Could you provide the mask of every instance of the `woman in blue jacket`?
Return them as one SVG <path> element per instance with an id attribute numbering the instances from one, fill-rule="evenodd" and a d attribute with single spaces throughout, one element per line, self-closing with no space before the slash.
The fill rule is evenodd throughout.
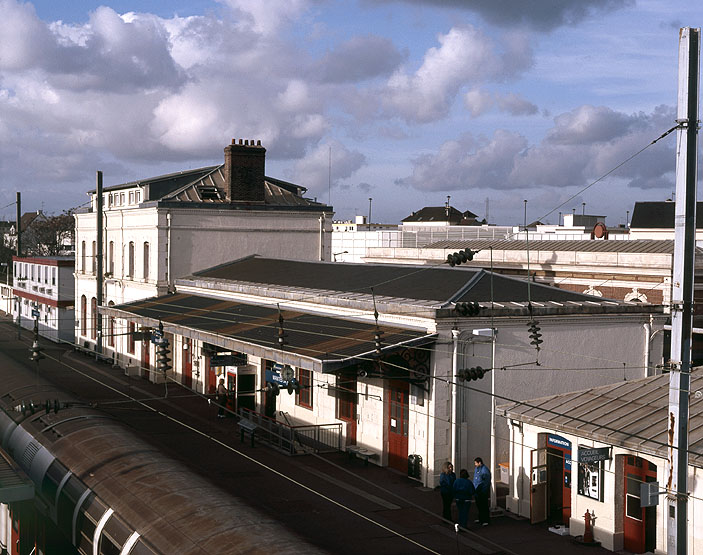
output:
<path id="1" fill-rule="evenodd" d="M 461 527 L 466 528 L 468 527 L 468 516 L 472 498 L 474 497 L 475 489 L 473 484 L 469 479 L 469 472 L 465 469 L 460 470 L 460 477 L 455 481 L 453 486 L 454 494 L 458 511 L 458 522 Z"/>
<path id="2" fill-rule="evenodd" d="M 451 508 L 454 495 L 453 485 L 456 479 L 456 475 L 453 470 L 453 466 L 449 461 L 442 464 L 442 470 L 439 483 L 441 496 L 443 505 L 443 518 L 452 521 L 452 517 Z"/>

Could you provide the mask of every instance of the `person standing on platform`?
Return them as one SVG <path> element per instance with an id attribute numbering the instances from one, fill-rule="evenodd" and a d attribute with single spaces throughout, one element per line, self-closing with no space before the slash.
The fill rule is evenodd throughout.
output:
<path id="1" fill-rule="evenodd" d="M 453 485 L 456 479 L 456 475 L 452 463 L 446 461 L 442 466 L 442 471 L 440 475 L 440 479 L 439 484 L 443 507 L 443 518 L 452 521 L 452 513 L 451 508 L 454 497 Z"/>
<path id="2" fill-rule="evenodd" d="M 218 418 L 225 418 L 225 408 L 227 401 L 227 389 L 225 385 L 224 379 L 221 378 L 218 385 L 216 399 L 219 406 L 217 414 Z"/>
<path id="3" fill-rule="evenodd" d="M 468 528 L 468 518 L 471 500 L 474 496 L 475 490 L 473 483 L 469 479 L 469 472 L 465 469 L 461 469 L 459 478 L 455 481 L 453 486 L 454 494 L 458 511 L 458 524 L 464 528 Z"/>
<path id="4" fill-rule="evenodd" d="M 475 470 L 473 480 L 473 484 L 475 488 L 475 497 L 479 515 L 477 522 L 483 526 L 487 526 L 490 521 L 489 502 L 491 486 L 491 473 L 488 467 L 486 467 L 480 457 L 476 457 L 474 462 L 475 466 Z"/>

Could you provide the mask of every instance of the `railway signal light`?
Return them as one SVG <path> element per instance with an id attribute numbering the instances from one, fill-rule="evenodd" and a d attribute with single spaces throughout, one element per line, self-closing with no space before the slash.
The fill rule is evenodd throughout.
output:
<path id="1" fill-rule="evenodd" d="M 42 349 L 39 343 L 38 339 L 35 338 L 32 347 L 29 349 L 31 353 L 30 360 L 37 362 L 45 357 L 42 352 Z"/>
<path id="2" fill-rule="evenodd" d="M 164 338 L 161 342 L 157 344 L 157 354 L 156 358 L 157 366 L 158 370 L 165 373 L 172 368 L 170 364 L 171 359 L 168 355 L 170 354 L 169 344 L 168 340 Z"/>
<path id="3" fill-rule="evenodd" d="M 292 379 L 288 381 L 287 390 L 289 394 L 298 393 L 300 393 L 299 392 L 301 388 L 300 384 L 296 378 L 292 378 Z"/>
<path id="4" fill-rule="evenodd" d="M 382 340 L 382 336 L 384 332 L 379 329 L 377 329 L 374 334 L 375 348 L 376 353 L 380 356 L 382 353 L 382 347 L 383 349 Z"/>
<path id="5" fill-rule="evenodd" d="M 538 325 L 539 322 L 533 320 L 528 323 L 529 336 L 531 340 L 530 342 L 536 349 L 538 352 L 540 349 L 540 344 L 544 342 L 541 338 L 542 335 L 540 331 L 540 327 Z"/>
<path id="6" fill-rule="evenodd" d="M 474 316 L 478 315 L 482 308 L 478 302 L 461 302 L 455 304 L 455 311 L 463 316 Z"/>
<path id="7" fill-rule="evenodd" d="M 473 251 L 467 248 L 454 253 L 447 256 L 447 262 L 452 268 L 456 265 L 460 265 L 468 261 L 472 261 L 474 256 L 477 251 Z"/>
<path id="8" fill-rule="evenodd" d="M 484 376 L 490 369 L 484 369 L 479 366 L 470 368 L 458 370 L 457 376 L 464 381 L 469 381 L 482 379 Z"/>

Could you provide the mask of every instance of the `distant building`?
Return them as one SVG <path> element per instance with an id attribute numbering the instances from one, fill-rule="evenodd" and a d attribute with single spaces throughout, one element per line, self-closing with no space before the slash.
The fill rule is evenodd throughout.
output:
<path id="1" fill-rule="evenodd" d="M 451 226 L 467 226 L 480 225 L 485 222 L 477 222 L 477 215 L 467 210 L 462 212 L 447 203 L 445 206 L 425 207 L 418 211 L 413 213 L 402 220 L 402 227 L 428 227 Z"/>
<path id="2" fill-rule="evenodd" d="M 665 201 L 658 201 L 636 202 L 633 211 L 630 227 L 630 233 L 633 239 L 673 239 L 675 231 L 675 201 L 669 200 Z M 696 242 L 703 242 L 703 202 L 697 202 L 696 213 Z"/>
<path id="3" fill-rule="evenodd" d="M 74 258 L 69 256 L 35 257 L 21 257 L 13 256 L 13 291 L 14 301 L 12 315 L 16 322 L 26 329 L 33 329 L 35 320 L 38 321 L 39 334 L 54 341 L 73 341 L 75 328 L 74 319 Z"/>
<path id="4" fill-rule="evenodd" d="M 311 260 L 331 260 L 332 208 L 305 198 L 305 187 L 265 176 L 265 150 L 259 142 L 235 140 L 224 148 L 225 163 L 107 187 L 103 191 L 104 221 L 103 261 L 104 281 L 103 298 L 106 306 L 168 293 L 173 287 L 174 278 L 237 258 L 258 254 L 275 258 L 295 258 Z M 97 272 L 96 191 L 92 190 L 90 209 L 76 214 L 76 308 L 79 313 L 75 339 L 84 347 L 93 348 L 98 340 L 92 326 L 97 310 Z M 107 321 L 103 327 L 107 339 L 102 343 L 108 355 L 114 351 L 114 335 L 119 332 Z"/>

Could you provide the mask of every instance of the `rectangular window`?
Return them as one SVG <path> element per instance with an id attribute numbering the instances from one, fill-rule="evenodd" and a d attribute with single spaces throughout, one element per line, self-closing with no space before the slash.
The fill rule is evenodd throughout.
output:
<path id="1" fill-rule="evenodd" d="M 136 202 L 136 203 L 140 203 L 141 201 L 141 191 L 139 190 L 137 190 L 135 194 Z"/>
<path id="2" fill-rule="evenodd" d="M 298 379 L 300 386 L 300 391 L 296 396 L 298 405 L 309 409 L 313 409 L 312 380 L 312 371 L 299 368 L 298 371 Z"/>
<path id="3" fill-rule="evenodd" d="M 97 245 L 96 241 L 93 241 L 92 244 L 91 265 L 93 275 L 94 274 L 96 273 L 97 263 Z"/>
<path id="4" fill-rule="evenodd" d="M 131 278 L 134 277 L 134 261 L 135 253 L 134 242 L 129 242 L 128 247 L 128 260 L 127 277 Z"/>
<path id="5" fill-rule="evenodd" d="M 56 268 L 52 268 L 52 286 L 55 286 L 56 284 L 56 276 L 57 270 Z"/>
<path id="6" fill-rule="evenodd" d="M 134 204 L 134 191 L 130 191 L 129 194 L 129 204 Z"/>
<path id="7" fill-rule="evenodd" d="M 114 276 L 114 241 L 110 241 L 109 243 L 108 250 L 108 272 L 112 275 Z"/>
<path id="8" fill-rule="evenodd" d="M 149 258 L 150 252 L 149 243 L 145 242 L 143 245 L 143 276 L 146 281 L 149 277 Z"/>
<path id="9" fill-rule="evenodd" d="M 123 205 L 125 204 L 125 193 L 120 193 L 120 204 Z"/>
<path id="10" fill-rule="evenodd" d="M 128 332 L 127 339 L 127 352 L 130 354 L 135 354 L 135 340 L 134 338 L 135 326 L 134 322 L 129 322 L 127 332 Z"/>

